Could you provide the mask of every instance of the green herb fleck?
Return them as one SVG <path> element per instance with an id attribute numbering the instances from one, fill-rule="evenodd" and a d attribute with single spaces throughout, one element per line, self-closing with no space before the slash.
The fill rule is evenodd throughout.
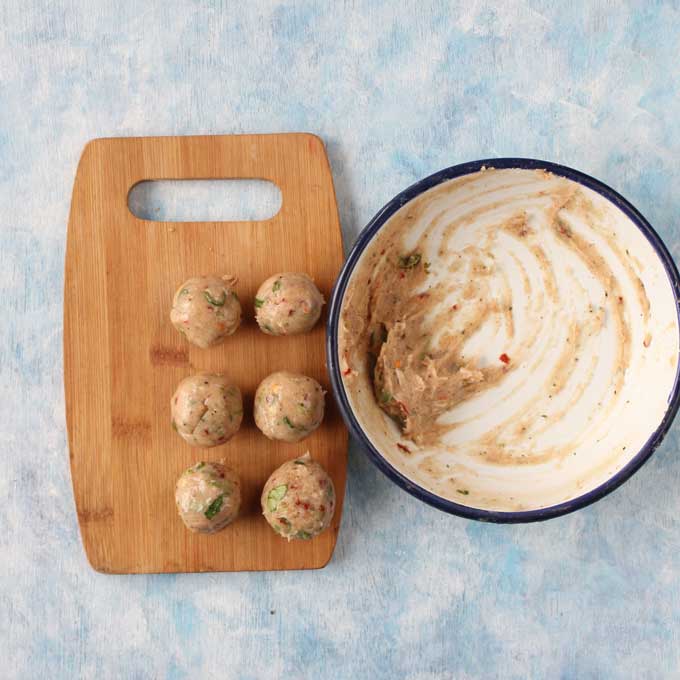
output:
<path id="1" fill-rule="evenodd" d="M 280 290 L 282 284 L 280 279 L 277 279 L 274 283 L 272 287 L 272 291 L 276 293 L 279 289 Z"/>
<path id="2" fill-rule="evenodd" d="M 274 333 L 273 329 L 267 324 L 263 324 L 262 327 L 264 330 L 272 334 Z"/>
<path id="3" fill-rule="evenodd" d="M 189 289 L 185 288 L 184 288 L 180 291 L 179 296 L 182 296 L 189 293 L 190 292 Z"/>
<path id="4" fill-rule="evenodd" d="M 208 290 L 204 291 L 204 296 L 206 300 L 209 304 L 214 306 L 221 307 L 225 304 L 227 297 L 227 293 L 223 290 L 221 299 L 217 299 L 212 297 L 212 296 Z"/>
<path id="5" fill-rule="evenodd" d="M 212 501 L 212 502 L 205 511 L 204 514 L 207 519 L 210 520 L 216 515 L 217 515 L 222 507 L 224 498 L 224 494 L 222 494 Z"/>
<path id="6" fill-rule="evenodd" d="M 296 534 L 297 538 L 303 539 L 304 540 L 308 540 L 312 538 L 312 536 L 310 533 L 301 530 Z"/>
<path id="7" fill-rule="evenodd" d="M 425 262 L 424 265 L 424 269 L 426 273 L 429 273 L 430 271 L 431 263 L 429 262 Z"/>
<path id="8" fill-rule="evenodd" d="M 261 308 L 264 305 L 265 301 L 256 297 L 254 300 L 254 307 L 257 309 Z"/>
<path id="9" fill-rule="evenodd" d="M 234 291 L 232 291 L 232 294 L 235 299 L 240 302 L 239 298 L 236 292 Z"/>
<path id="10" fill-rule="evenodd" d="M 177 426 L 174 420 L 171 421 L 172 428 L 176 431 L 177 431 Z"/>
<path id="11" fill-rule="evenodd" d="M 284 484 L 273 488 L 269 493 L 267 497 L 267 507 L 270 512 L 274 512 L 278 506 L 280 502 L 285 496 L 288 490 L 288 486 Z"/>
<path id="12" fill-rule="evenodd" d="M 383 390 L 380 394 L 379 401 L 383 404 L 389 403 L 393 398 L 391 394 L 388 392 Z"/>
<path id="13" fill-rule="evenodd" d="M 306 428 L 302 426 L 296 425 L 287 417 L 289 416 L 284 416 L 282 420 L 283 420 L 284 425 L 285 424 L 290 428 L 295 430 L 304 431 L 306 430 Z"/>
<path id="14" fill-rule="evenodd" d="M 458 489 L 457 492 L 462 495 L 469 495 L 469 490 L 465 489 Z"/>
<path id="15" fill-rule="evenodd" d="M 294 464 L 306 466 L 306 463 L 304 461 L 300 460 L 296 460 L 295 459 Z"/>
<path id="16" fill-rule="evenodd" d="M 205 466 L 205 462 L 199 462 L 199 463 L 195 465 L 194 470 L 199 470 Z"/>
<path id="17" fill-rule="evenodd" d="M 420 263 L 421 259 L 421 255 L 418 253 L 413 253 L 406 256 L 399 256 L 399 267 L 403 269 L 411 269 L 415 267 Z"/>

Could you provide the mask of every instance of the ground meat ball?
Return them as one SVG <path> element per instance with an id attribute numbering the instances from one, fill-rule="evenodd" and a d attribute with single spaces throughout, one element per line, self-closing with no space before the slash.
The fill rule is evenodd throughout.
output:
<path id="1" fill-rule="evenodd" d="M 289 442 L 300 441 L 313 432 L 322 422 L 324 414 L 324 391 L 316 380 L 303 375 L 283 371 L 271 374 L 261 382 L 256 391 L 254 405 L 254 416 L 257 427 L 269 438 Z"/>
<path id="2" fill-rule="evenodd" d="M 233 287 L 236 283 L 236 278 L 227 275 L 221 278 L 215 276 L 191 278 L 184 282 L 175 294 L 170 315 L 171 321 L 177 330 L 186 336 L 190 342 L 202 348 L 206 348 L 219 343 L 238 329 L 241 319 L 241 306 Z"/>
<path id="3" fill-rule="evenodd" d="M 176 506 L 181 519 L 190 531 L 205 533 L 214 533 L 224 528 L 236 518 L 241 504 L 240 482 L 237 474 L 230 468 L 220 463 L 199 462 L 185 471 L 177 481 L 175 493 Z"/>
<path id="4" fill-rule="evenodd" d="M 224 375 L 204 373 L 200 373 L 184 379 L 178 386 L 171 402 L 172 425 L 188 444 L 193 446 L 210 447 L 222 444 L 232 437 L 239 429 L 243 415 L 242 397 L 239 388 Z"/>
<path id="5" fill-rule="evenodd" d="M 324 303 L 323 297 L 309 276 L 302 273 L 281 273 L 267 279 L 260 287 L 255 298 L 256 319 L 262 331 L 272 335 L 289 335 L 305 333 L 311 330 L 318 320 Z"/>
<path id="6" fill-rule="evenodd" d="M 288 539 L 311 539 L 323 532 L 330 525 L 335 509 L 335 493 L 333 483 L 326 471 L 307 454 L 284 464 L 272 473 L 265 485 L 261 497 L 261 503 L 264 517 L 273 529 L 282 536 Z"/>

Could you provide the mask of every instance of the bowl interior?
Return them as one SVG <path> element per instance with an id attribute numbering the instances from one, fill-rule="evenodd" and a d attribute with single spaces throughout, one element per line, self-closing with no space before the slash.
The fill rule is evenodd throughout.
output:
<path id="1" fill-rule="evenodd" d="M 354 431 L 361 436 L 378 464 L 403 486 L 444 509 L 481 518 L 518 517 L 552 508 L 567 511 L 621 481 L 648 455 L 670 419 L 677 383 L 679 336 L 677 301 L 672 279 L 677 273 L 651 228 L 620 197 L 584 176 L 527 168 L 476 168 L 459 176 L 431 178 L 388 205 L 371 223 L 347 262 L 332 305 L 331 366 L 342 405 Z M 383 270 L 399 252 L 420 255 L 428 273 L 404 294 L 422 297 L 428 312 L 420 319 L 436 351 L 456 343 L 455 365 L 485 371 L 481 388 L 436 416 L 440 435 L 417 446 L 377 404 L 372 382 L 372 366 L 355 324 L 348 324 L 348 315 L 362 314 Z M 432 393 L 405 390 L 414 400 L 430 398 Z M 394 380 L 409 380 L 409 374 L 402 371 Z"/>

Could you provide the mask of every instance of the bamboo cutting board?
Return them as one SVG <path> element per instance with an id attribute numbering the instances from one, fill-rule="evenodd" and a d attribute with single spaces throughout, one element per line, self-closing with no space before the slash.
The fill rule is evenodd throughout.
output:
<path id="1" fill-rule="evenodd" d="M 332 400 L 325 364 L 323 319 L 308 335 L 276 338 L 260 333 L 253 318 L 253 297 L 262 280 L 279 271 L 309 272 L 327 300 L 343 258 L 334 186 L 323 143 L 311 134 L 262 135 L 102 139 L 91 141 L 83 151 L 74 185 L 66 252 L 64 334 L 64 374 L 72 479 L 82 539 L 90 563 L 98 572 L 125 573 L 300 569 L 324 567 L 333 553 L 340 521 L 346 476 L 347 433 Z M 278 185 L 282 194 L 282 210 L 270 220 L 253 222 L 164 223 L 139 219 L 128 210 L 129 189 L 144 179 L 266 179 Z M 278 465 L 308 450 L 329 471 L 337 490 L 338 506 L 330 529 L 311 541 L 284 541 L 274 533 L 261 515 L 258 497 L 268 476 Z M 204 450 L 188 446 L 170 427 L 169 402 L 177 384 L 188 375 L 201 370 L 224 372 L 236 381 L 244 395 L 244 421 L 237 435 L 224 445 Z M 245 316 L 238 332 L 216 348 L 202 349 L 192 346 L 170 325 L 169 314 L 174 290 L 190 275 L 234 273 Z M 270 442 L 256 429 L 252 414 L 253 395 L 259 382 L 271 372 L 286 369 L 316 378 L 328 392 L 323 426 L 301 443 Z M 174 483 L 184 469 L 197 461 L 223 459 L 241 475 L 243 498 L 240 518 L 216 535 L 191 534 L 181 523 L 174 505 Z"/>

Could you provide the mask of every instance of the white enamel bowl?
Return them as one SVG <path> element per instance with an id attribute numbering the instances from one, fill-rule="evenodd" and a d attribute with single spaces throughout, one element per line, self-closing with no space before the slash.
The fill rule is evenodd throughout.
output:
<path id="1" fill-rule="evenodd" d="M 678 357 L 680 342 L 678 307 L 680 284 L 677 269 L 658 235 L 637 210 L 608 186 L 575 170 L 545 162 L 523 159 L 492 159 L 451 167 L 416 183 L 389 202 L 362 231 L 341 272 L 330 303 L 327 349 L 332 385 L 347 424 L 375 464 L 393 481 L 420 499 L 444 511 L 484 521 L 517 522 L 547 519 L 581 508 L 614 490 L 649 458 L 669 428 L 679 404 Z M 343 335 L 343 307 L 379 236 L 390 230 L 406 212 L 417 206 L 416 216 L 403 237 L 405 253 L 418 242 L 434 278 L 451 292 L 444 304 L 475 305 L 460 295 L 472 273 L 465 263 L 470 251 L 487 260 L 490 273 L 483 282 L 484 298 L 497 299 L 509 313 L 488 315 L 487 321 L 466 341 L 465 353 L 481 366 L 491 365 L 503 355 L 513 358 L 512 370 L 495 384 L 456 405 L 438 420 L 450 427 L 439 444 L 419 447 L 404 438 L 396 424 L 377 406 L 367 371 L 361 359 L 348 366 L 348 338 Z M 562 207 L 559 214 L 580 239 L 581 249 L 575 249 L 554 234 L 554 195 L 573 188 L 589 207 L 583 214 Z M 525 214 L 533 237 L 529 240 L 497 227 L 519 213 Z M 450 332 L 461 320 L 452 314 Z M 606 289 L 615 281 L 616 299 Z M 558 379 L 560 390 L 549 389 Z"/>

